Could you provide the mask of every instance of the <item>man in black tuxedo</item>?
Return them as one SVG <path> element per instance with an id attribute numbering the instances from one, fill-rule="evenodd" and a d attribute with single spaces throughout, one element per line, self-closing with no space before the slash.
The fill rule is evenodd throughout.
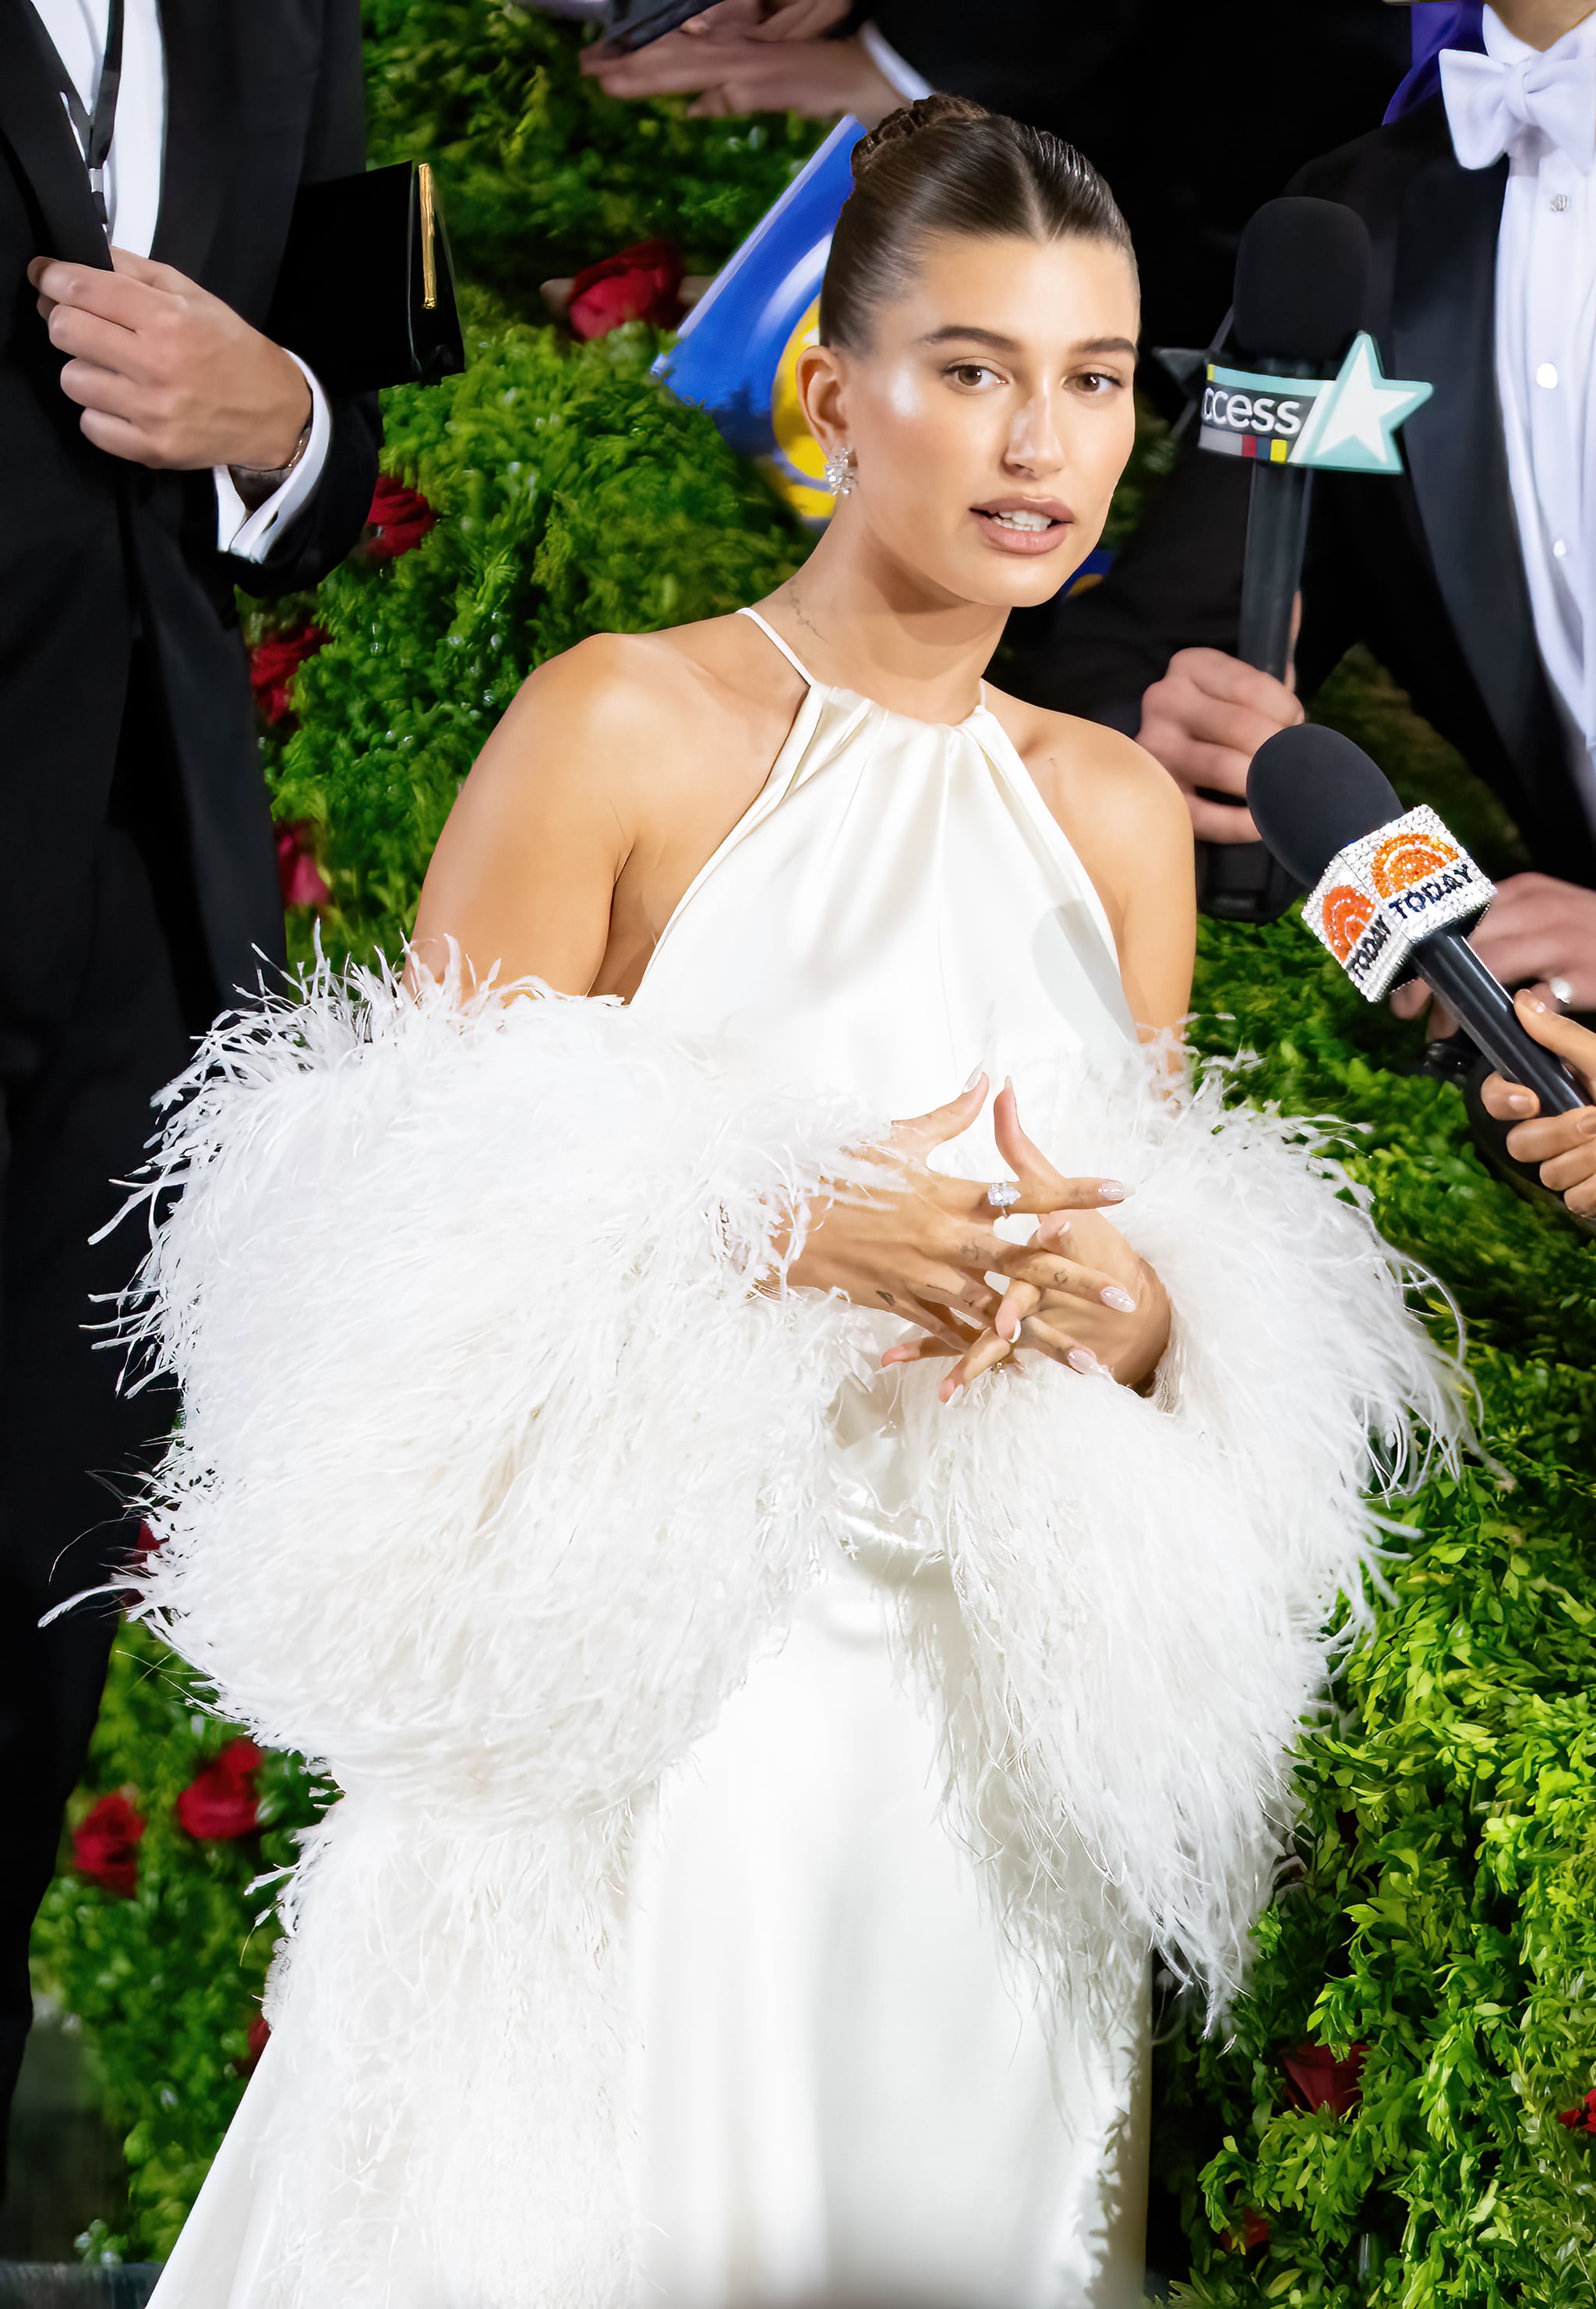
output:
<path id="1" fill-rule="evenodd" d="M 41 1613 L 113 1575 L 137 1534 L 120 1500 L 172 1415 L 160 1391 L 119 1397 L 116 1354 L 94 1348 L 95 1297 L 124 1287 L 139 1254 L 134 1227 L 91 1247 L 153 1127 L 153 1094 L 187 1062 L 194 1035 L 282 949 L 274 848 L 232 588 L 270 594 L 314 584 L 356 543 L 371 501 L 377 445 L 375 402 L 332 399 L 263 332 L 298 187 L 363 168 L 364 124 L 358 0 L 0 0 L 0 790 L 10 866 L 0 928 L 0 1728 L 7 1852 L 0 1877 L 0 2115 L 8 2105 L 30 2021 L 27 1941 L 98 1706 L 115 1613 L 105 1600 L 39 1629 Z"/>
<path id="2" fill-rule="evenodd" d="M 826 117 L 850 110 L 868 126 L 899 104 L 935 90 L 962 95 L 1067 137 L 1107 175 L 1136 239 L 1150 342 L 1201 346 L 1227 303 L 1238 237 L 1248 215 L 1307 157 L 1379 117 L 1408 60 L 1408 22 L 1377 0 L 1324 0 L 1274 11 L 1263 29 L 1247 28 L 1240 56 L 1208 12 L 1184 0 L 723 0 L 698 20 L 627 57 L 589 48 L 582 66 L 617 96 L 694 89 L 701 112 L 743 112 L 780 107 Z"/>
<path id="3" fill-rule="evenodd" d="M 1590 0 L 1497 0 L 1478 53 L 1408 115 L 1304 169 L 1291 189 L 1347 203 L 1367 221 L 1374 245 L 1372 327 L 1387 375 L 1432 381 L 1434 396 L 1402 428 L 1406 470 L 1399 480 L 1317 474 L 1296 659 L 1297 695 L 1235 659 L 1248 468 L 1190 448 L 1105 584 L 1030 630 L 1021 685 L 1034 699 L 1114 722 L 1141 738 L 1186 790 L 1197 833 L 1220 841 L 1251 837 L 1247 812 L 1212 796 L 1240 795 L 1255 746 L 1292 721 L 1352 643 L 1360 639 L 1502 800 L 1522 832 L 1535 870 L 1508 878 L 1474 941 L 1497 975 L 1580 1011 L 1596 1009 L 1596 792 L 1583 651 L 1596 652 L 1586 501 L 1576 454 L 1593 379 L 1588 306 L 1595 289 L 1586 212 L 1596 194 L 1596 21 Z M 1415 1014 L 1428 998 L 1411 988 L 1396 1006 Z"/>

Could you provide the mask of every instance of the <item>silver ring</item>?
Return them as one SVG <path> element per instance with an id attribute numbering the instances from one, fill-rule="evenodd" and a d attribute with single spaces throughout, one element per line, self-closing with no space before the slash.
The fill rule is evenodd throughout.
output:
<path id="1" fill-rule="evenodd" d="M 1551 976 L 1548 982 L 1549 989 L 1555 1001 L 1564 1009 L 1573 1009 L 1574 996 L 1573 986 L 1566 978 L 1560 976 Z"/>
<path id="2" fill-rule="evenodd" d="M 986 1189 L 986 1198 L 989 1207 L 995 1212 L 1003 1212 L 1012 1209 L 1021 1200 L 1021 1189 L 1016 1182 L 1006 1180 L 991 1182 Z"/>

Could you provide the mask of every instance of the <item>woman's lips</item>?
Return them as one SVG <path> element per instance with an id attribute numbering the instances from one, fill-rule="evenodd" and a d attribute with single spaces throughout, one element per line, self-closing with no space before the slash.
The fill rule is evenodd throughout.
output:
<path id="1" fill-rule="evenodd" d="M 1030 502 L 1014 500 L 970 509 L 983 539 L 997 550 L 1031 557 L 1052 551 L 1065 540 L 1074 526 L 1074 518 L 1068 508 L 1054 501 Z"/>

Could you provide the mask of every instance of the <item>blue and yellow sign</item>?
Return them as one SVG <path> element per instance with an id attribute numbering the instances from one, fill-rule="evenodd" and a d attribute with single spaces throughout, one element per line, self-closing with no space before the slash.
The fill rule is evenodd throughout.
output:
<path id="1" fill-rule="evenodd" d="M 823 456 L 803 418 L 796 390 L 797 357 L 816 333 L 820 287 L 837 217 L 851 186 L 850 151 L 865 132 L 857 119 L 845 117 L 727 264 L 686 321 L 677 343 L 654 366 L 679 399 L 705 407 L 733 449 L 762 463 L 775 489 L 807 519 L 827 519 L 834 502 L 824 486 Z"/>

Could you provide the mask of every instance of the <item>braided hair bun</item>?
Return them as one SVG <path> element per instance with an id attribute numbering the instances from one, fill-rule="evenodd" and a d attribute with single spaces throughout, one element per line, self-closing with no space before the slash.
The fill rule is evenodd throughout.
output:
<path id="1" fill-rule="evenodd" d="M 859 350 L 869 342 L 873 312 L 907 293 L 921 244 L 932 237 L 1021 238 L 1042 242 L 1071 237 L 1109 241 L 1134 261 L 1127 228 L 1105 181 L 1083 157 L 1065 141 L 955 95 L 936 93 L 893 111 L 858 143 L 851 155 L 852 188 L 835 229 L 820 298 L 819 333 L 822 342 Z"/>
<path id="2" fill-rule="evenodd" d="M 944 123 L 972 123 L 995 117 L 974 99 L 936 91 L 929 96 L 914 100 L 889 114 L 852 148 L 851 172 L 854 184 L 860 183 L 883 148 Z"/>

